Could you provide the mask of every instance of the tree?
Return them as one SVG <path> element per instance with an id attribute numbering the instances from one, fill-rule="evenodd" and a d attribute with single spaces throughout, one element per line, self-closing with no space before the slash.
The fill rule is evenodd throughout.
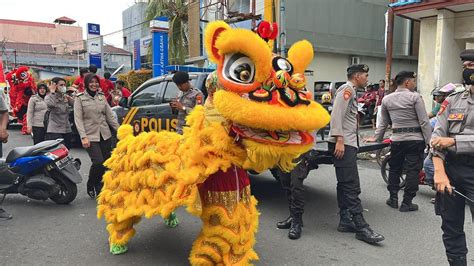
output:
<path id="1" fill-rule="evenodd" d="M 164 16 L 168 17 L 170 21 L 169 26 L 169 64 L 184 64 L 185 57 L 187 54 L 188 49 L 187 28 L 188 17 L 187 0 L 149 0 L 146 12 L 146 20 L 151 20 L 159 16 Z M 148 54 L 151 55 L 150 49 Z"/>

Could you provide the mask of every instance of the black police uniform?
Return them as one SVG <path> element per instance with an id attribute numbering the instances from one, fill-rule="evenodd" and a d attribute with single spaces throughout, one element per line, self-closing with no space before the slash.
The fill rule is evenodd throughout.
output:
<path id="1" fill-rule="evenodd" d="M 452 94 L 443 102 L 432 137 L 450 137 L 455 139 L 455 145 L 445 150 L 437 150 L 437 147 L 431 147 L 431 155 L 441 158 L 445 161 L 445 170 L 451 185 L 458 191 L 472 200 L 474 199 L 474 177 L 472 173 L 474 168 L 474 80 L 474 67 L 464 69 L 463 75 L 466 86 L 466 90 Z M 465 210 L 465 205 L 468 204 L 470 208 L 471 214 L 474 220 L 474 203 L 453 192 L 453 194 L 443 193 L 437 193 L 435 206 L 436 214 L 440 215 L 442 219 L 443 240 L 445 247 L 447 257 L 450 265 L 467 265 L 466 255 L 468 251 L 466 243 L 466 237 L 464 232 Z M 472 61 L 474 64 L 474 50 L 467 50 L 460 54 L 463 61 Z"/>
<path id="2" fill-rule="evenodd" d="M 362 215 L 363 209 L 359 195 L 361 191 L 357 166 L 358 132 L 356 89 L 354 84 L 349 81 L 347 83 L 338 88 L 334 100 L 330 124 L 330 135 L 328 147 L 333 154 L 336 146 L 337 137 L 343 137 L 344 141 L 344 152 L 343 156 L 340 160 L 334 156 L 334 164 L 337 180 L 337 196 L 340 213 L 340 222 L 338 227 L 338 231 L 343 232 L 355 232 L 357 239 L 370 243 L 376 243 L 384 240 L 384 236 L 373 231 Z M 360 64 L 350 66 L 347 70 L 347 74 L 363 73 L 367 73 L 370 68 L 366 65 Z"/>

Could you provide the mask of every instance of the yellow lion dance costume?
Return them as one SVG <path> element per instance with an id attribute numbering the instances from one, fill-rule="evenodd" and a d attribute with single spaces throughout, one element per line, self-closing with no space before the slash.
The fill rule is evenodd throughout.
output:
<path id="1" fill-rule="evenodd" d="M 265 40 L 251 30 L 233 29 L 225 23 L 217 21 L 209 24 L 205 31 L 206 47 L 210 60 L 217 64 L 217 77 L 221 86 L 214 94 L 212 104 L 196 107 L 187 119 L 187 125 L 182 136 L 174 132 L 151 132 L 133 136 L 131 125 L 123 125 L 118 132 L 119 142 L 111 157 L 105 164 L 110 170 L 103 177 L 104 186 L 98 200 L 98 218 L 106 217 L 111 253 L 120 254 L 127 251 L 127 244 L 135 233 L 133 227 L 143 215 L 148 218 L 159 215 L 167 219 L 178 206 L 186 206 L 188 211 L 200 217 L 203 223 L 202 231 L 193 245 L 189 260 L 192 265 L 246 265 L 259 258 L 253 248 L 258 225 L 257 201 L 250 193 L 249 179 L 245 168 L 260 171 L 276 166 L 288 171 L 294 167 L 293 160 L 313 146 L 311 131 L 324 127 L 329 122 L 329 116 L 325 109 L 311 100 L 311 95 L 305 88 L 304 71 L 313 58 L 313 48 L 307 40 L 296 43 L 290 48 L 288 60 L 273 54 Z"/>

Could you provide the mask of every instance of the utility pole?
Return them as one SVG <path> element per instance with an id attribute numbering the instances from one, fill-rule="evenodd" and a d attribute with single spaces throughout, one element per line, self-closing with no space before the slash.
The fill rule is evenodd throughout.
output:
<path id="1" fill-rule="evenodd" d="M 385 89 L 390 89 L 391 72 L 391 68 L 393 55 L 393 37 L 394 19 L 394 15 L 392 7 L 388 7 L 387 16 L 386 38 L 386 62 L 385 83 Z M 390 3 L 394 3 L 396 1 L 394 0 L 390 0 Z"/>
<path id="2" fill-rule="evenodd" d="M 280 0 L 280 45 L 279 44 L 280 52 L 281 56 L 286 57 L 286 27 L 285 8 L 285 0 Z"/>
<path id="3" fill-rule="evenodd" d="M 252 0 L 252 22 L 251 26 L 253 30 L 254 29 L 256 28 L 256 21 L 255 17 L 256 13 L 256 0 Z"/>
<path id="4" fill-rule="evenodd" d="M 104 59 L 104 44 L 103 35 L 100 35 L 100 48 L 101 64 L 101 75 L 103 76 L 105 72 Z"/>

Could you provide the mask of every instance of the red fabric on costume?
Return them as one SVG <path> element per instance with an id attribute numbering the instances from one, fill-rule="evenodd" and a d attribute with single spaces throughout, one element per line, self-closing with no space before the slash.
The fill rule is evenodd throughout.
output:
<path id="1" fill-rule="evenodd" d="M 232 166 L 225 172 L 220 170 L 213 174 L 208 177 L 204 183 L 200 185 L 199 190 L 216 191 L 237 191 L 236 175 L 237 171 L 238 186 L 240 190 L 249 185 L 250 183 L 249 177 L 246 171 L 242 169 L 237 167 Z"/>
<path id="2" fill-rule="evenodd" d="M 36 85 L 30 73 L 28 67 L 23 66 L 18 68 L 15 74 L 17 80 L 17 84 L 15 86 L 15 98 L 12 104 L 14 114 L 20 119 L 18 120 L 23 120 L 23 116 L 26 116 L 26 109 L 28 105 L 29 98 L 36 92 Z M 30 93 L 26 93 L 27 90 Z"/>

